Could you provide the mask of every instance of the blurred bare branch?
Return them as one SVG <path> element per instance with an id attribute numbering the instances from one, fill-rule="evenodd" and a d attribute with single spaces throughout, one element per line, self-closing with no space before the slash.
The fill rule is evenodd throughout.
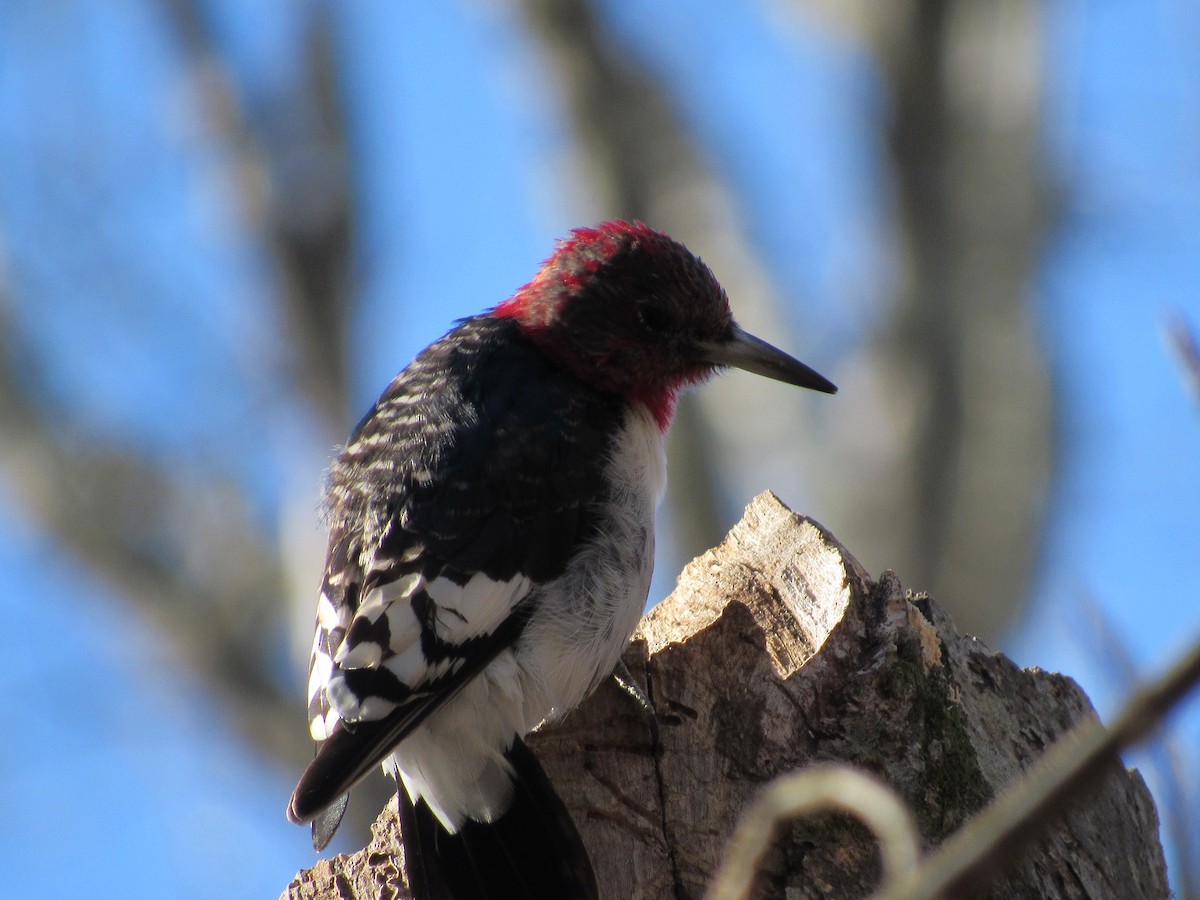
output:
<path id="1" fill-rule="evenodd" d="M 726 850 L 725 856 L 706 893 L 707 900 L 743 900 L 750 897 L 759 864 L 769 848 L 773 834 L 788 818 L 821 812 L 844 812 L 855 816 L 870 828 L 879 843 L 885 880 L 896 880 L 916 868 L 920 851 L 920 836 L 908 809 L 892 789 L 872 775 L 842 764 L 826 763 L 781 776 L 769 783 L 742 816 Z"/>
<path id="2" fill-rule="evenodd" d="M 1159 784 L 1155 794 L 1164 829 L 1175 849 L 1177 863 L 1172 870 L 1174 884 L 1178 887 L 1178 896 L 1187 900 L 1200 897 L 1197 887 L 1198 878 L 1195 837 L 1200 831 L 1196 826 L 1200 810 L 1193 801 L 1194 792 L 1189 789 L 1189 766 L 1177 739 L 1168 732 L 1153 739 L 1145 750 L 1149 758 L 1142 761 L 1143 767 Z M 1145 680 L 1116 624 L 1090 593 L 1078 594 L 1077 602 L 1081 608 L 1080 615 L 1065 614 L 1091 629 L 1074 632 L 1081 651 L 1093 661 L 1093 669 L 1105 677 L 1115 695 L 1127 695 Z"/>
<path id="3" fill-rule="evenodd" d="M 309 16 L 301 74 L 280 93 L 251 92 L 246 85 L 239 91 L 213 34 L 210 8 L 199 0 L 165 0 L 186 48 L 198 87 L 204 91 L 211 122 L 237 157 L 235 167 L 243 182 L 243 216 L 272 260 L 279 301 L 288 323 L 293 385 L 332 445 L 346 433 L 356 414 L 348 407 L 351 392 L 347 337 L 352 301 L 353 215 L 347 136 L 328 4 L 297 6 L 296 14 Z M 275 598 L 288 601 L 290 618 L 307 636 L 315 606 L 315 575 L 321 552 L 310 539 L 297 548 L 288 547 L 288 534 L 304 533 L 304 527 L 284 522 L 279 566 L 294 566 L 275 587 Z M 340 841 L 364 842 L 375 810 L 395 788 L 376 773 L 362 785 L 350 807 Z M 283 700 L 288 735 L 304 756 L 310 753 L 300 694 Z M 282 516 L 316 517 L 316 506 L 285 498 Z M 314 555 L 312 560 L 296 558 L 296 552 Z M 306 473 L 316 484 L 319 472 Z"/>
<path id="4" fill-rule="evenodd" d="M 26 398 L 39 379 L 34 355 L 22 351 L 19 332 L 3 319 L 7 307 L 0 302 L 0 327 L 7 339 L 0 342 L 0 473 L 25 515 L 56 536 L 63 549 L 119 592 L 160 628 L 185 662 L 226 702 L 246 734 L 268 752 L 283 759 L 295 759 L 294 723 L 288 722 L 283 692 L 263 664 L 263 636 L 271 634 L 278 615 L 279 567 L 272 543 L 253 522 L 243 497 L 230 485 L 205 480 L 204 474 L 169 470 L 124 448 L 104 446 L 80 434 L 71 422 L 51 421 Z"/>
<path id="5" fill-rule="evenodd" d="M 1169 345 L 1178 360 L 1185 383 L 1194 399 L 1200 403 L 1200 345 L 1193 330 L 1185 317 L 1180 313 L 1171 318 L 1166 325 L 1166 333 Z"/>
<path id="6" fill-rule="evenodd" d="M 287 344 L 292 350 L 296 385 L 336 435 L 345 431 L 352 419 L 347 407 L 346 327 L 350 317 L 352 217 L 345 129 L 325 7 L 308 6 L 307 53 L 301 75 L 281 93 L 258 92 L 248 101 L 246 90 L 239 90 L 212 34 L 209 6 L 198 0 L 163 0 L 184 46 L 209 122 L 235 157 L 233 169 L 244 219 L 273 260 L 279 298 L 291 330 Z"/>
<path id="7" fill-rule="evenodd" d="M 158 458 L 145 448 L 100 440 L 74 419 L 68 404 L 52 410 L 38 401 L 47 380 L 41 366 L 54 365 L 30 352 L 19 329 L 5 326 L 0 351 L 0 470 L 25 514 L 56 536 L 64 550 L 123 595 L 155 626 L 186 665 L 233 711 L 236 722 L 265 753 L 298 765 L 307 756 L 302 699 L 276 668 L 287 639 L 285 599 L 289 591 L 279 539 L 254 513 L 245 486 L 199 465 Z M 244 225 L 268 261 L 287 338 L 280 376 L 318 429 L 340 435 L 349 421 L 344 331 L 349 315 L 348 274 L 352 235 L 345 139 L 328 31 L 312 13 L 301 77 L 277 94 L 238 85 L 212 34 L 209 5 L 191 0 L 164 0 L 163 6 L 183 48 L 188 101 L 202 109 L 203 125 L 233 157 L 227 176 Z M 147 290 L 106 256 L 98 266 L 106 280 L 127 276 L 131 293 Z M 311 616 L 312 595 L 305 598 L 305 617 Z M 316 521 L 315 502 L 304 509 Z"/>

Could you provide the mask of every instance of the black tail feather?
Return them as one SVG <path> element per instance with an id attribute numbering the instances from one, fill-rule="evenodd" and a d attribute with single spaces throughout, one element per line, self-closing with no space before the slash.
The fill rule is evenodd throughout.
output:
<path id="1" fill-rule="evenodd" d="M 398 788 L 406 866 L 414 898 L 427 900 L 597 900 L 598 890 L 589 858 L 573 821 L 533 754 L 519 738 L 506 755 L 515 770 L 515 793 L 512 807 L 494 823 L 467 822 L 457 834 L 450 834 L 441 826 L 423 800 L 413 805 L 402 787 Z"/>
<path id="2" fill-rule="evenodd" d="M 340 798 L 320 812 L 313 819 L 311 824 L 312 842 L 314 848 L 318 853 L 327 847 L 337 830 L 343 818 L 348 804 L 349 794 L 343 794 Z"/>

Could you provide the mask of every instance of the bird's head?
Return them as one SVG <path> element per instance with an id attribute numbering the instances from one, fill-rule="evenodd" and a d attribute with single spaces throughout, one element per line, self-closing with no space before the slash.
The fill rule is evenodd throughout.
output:
<path id="1" fill-rule="evenodd" d="M 680 389 L 703 381 L 720 368 L 735 367 L 794 385 L 834 393 L 837 387 L 808 366 L 742 330 L 735 322 L 725 292 L 706 265 L 677 241 L 640 223 L 613 222 L 575 230 L 556 249 L 534 278 L 493 311 L 496 315 L 517 320 L 525 334 L 562 367 L 592 386 L 621 394 L 646 404 L 664 429 L 669 425 Z"/>

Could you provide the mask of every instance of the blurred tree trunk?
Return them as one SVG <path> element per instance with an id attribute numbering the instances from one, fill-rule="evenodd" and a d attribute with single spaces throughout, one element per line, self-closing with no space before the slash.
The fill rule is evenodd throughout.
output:
<path id="1" fill-rule="evenodd" d="M 907 0 L 888 4 L 799 0 L 797 7 L 847 29 L 875 52 L 891 103 L 885 123 L 896 202 L 899 267 L 895 309 L 888 325 L 872 339 L 869 377 L 850 386 L 879 397 L 878 434 L 870 443 L 867 480 L 830 464 L 835 506 L 846 506 L 841 530 L 868 561 L 904 568 L 916 587 L 937 593 L 963 629 L 992 641 L 1017 617 L 1025 599 L 1040 540 L 1053 446 L 1051 387 L 1033 322 L 1034 276 L 1051 209 L 1045 173 L 1040 161 L 1041 43 L 1039 6 L 1031 0 Z M 832 446 L 831 459 L 846 459 L 845 448 Z M 893 527 L 899 518 L 911 523 L 907 529 Z"/>

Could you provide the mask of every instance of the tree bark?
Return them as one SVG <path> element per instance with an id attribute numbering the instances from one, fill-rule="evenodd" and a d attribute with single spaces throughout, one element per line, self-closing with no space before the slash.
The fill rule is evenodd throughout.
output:
<path id="1" fill-rule="evenodd" d="M 530 742 L 569 807 L 592 855 L 604 898 L 698 898 L 715 872 L 742 809 L 770 778 L 815 762 L 842 761 L 868 771 L 892 786 L 910 807 L 926 847 L 937 845 L 1036 761 L 1043 751 L 1080 719 L 1096 713 L 1072 679 L 1038 670 L 1023 670 L 969 636 L 963 637 L 933 600 L 906 592 L 891 571 L 874 581 L 830 533 L 811 520 L 793 513 L 769 493 L 756 498 L 722 544 L 689 564 L 672 595 L 645 617 L 624 659 L 655 708 L 661 736 L 657 747 L 641 709 L 609 682 L 564 721 L 533 736 Z M 1139 774 L 1114 763 L 1103 784 L 1047 829 L 1030 850 L 1000 873 L 987 896 L 999 898 L 1164 898 L 1169 893 L 1155 807 Z M 758 895 L 790 898 L 861 898 L 878 886 L 880 868 L 876 844 L 865 828 L 843 816 L 828 815 L 796 821 L 782 828 L 759 873 Z M 374 841 L 360 853 L 321 861 L 288 886 L 287 898 L 404 898 L 402 860 L 394 799 L 376 821 Z"/>

